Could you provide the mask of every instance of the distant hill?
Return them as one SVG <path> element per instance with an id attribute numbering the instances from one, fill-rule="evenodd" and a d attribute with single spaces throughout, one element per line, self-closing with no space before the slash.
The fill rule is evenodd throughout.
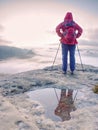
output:
<path id="1" fill-rule="evenodd" d="M 18 58 L 22 59 L 34 57 L 33 56 L 36 54 L 31 50 L 18 48 L 16 47 L 6 46 L 0 46 L 0 60 L 2 60 L 10 58 Z"/>

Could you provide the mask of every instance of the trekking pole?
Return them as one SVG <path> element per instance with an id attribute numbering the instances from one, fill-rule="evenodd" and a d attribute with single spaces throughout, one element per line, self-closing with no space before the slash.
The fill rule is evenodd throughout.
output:
<path id="1" fill-rule="evenodd" d="M 74 97 L 73 102 L 75 102 L 77 94 L 78 94 L 78 89 Z"/>
<path id="2" fill-rule="evenodd" d="M 84 68 L 81 57 L 78 45 L 77 44 L 77 48 L 80 59 L 82 70 L 84 73 Z"/>
<path id="3" fill-rule="evenodd" d="M 54 90 L 58 103 L 59 103 L 59 98 L 57 94 L 55 87 Z"/>
<path id="4" fill-rule="evenodd" d="M 55 56 L 53 63 L 51 67 L 52 70 L 54 65 L 54 64 L 56 60 L 57 56 L 60 46 L 61 43 L 60 42 Z"/>

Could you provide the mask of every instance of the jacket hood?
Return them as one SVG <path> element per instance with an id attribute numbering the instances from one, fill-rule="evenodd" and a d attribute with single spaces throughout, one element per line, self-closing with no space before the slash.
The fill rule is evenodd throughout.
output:
<path id="1" fill-rule="evenodd" d="M 73 21 L 73 17 L 71 12 L 67 12 L 66 17 L 65 15 L 64 21 Z"/>

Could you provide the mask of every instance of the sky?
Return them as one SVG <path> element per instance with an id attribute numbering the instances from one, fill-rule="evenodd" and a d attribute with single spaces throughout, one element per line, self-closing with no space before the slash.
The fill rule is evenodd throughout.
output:
<path id="1" fill-rule="evenodd" d="M 48 44 L 58 43 L 59 42 L 59 38 L 56 33 L 55 29 L 58 24 L 63 21 L 65 16 L 68 11 L 72 11 L 74 20 L 75 21 L 83 28 L 83 34 L 80 39 L 81 40 L 85 40 L 94 42 L 98 42 L 98 15 L 98 0 L 0 0 L 0 45 L 8 45 L 21 47 L 36 46 L 40 46 Z"/>

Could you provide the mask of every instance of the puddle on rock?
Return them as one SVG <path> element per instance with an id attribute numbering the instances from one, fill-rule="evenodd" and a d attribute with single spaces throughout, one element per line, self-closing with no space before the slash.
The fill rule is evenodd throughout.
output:
<path id="1" fill-rule="evenodd" d="M 45 115 L 47 118 L 51 118 L 54 121 L 61 121 L 70 120 L 71 118 L 71 114 L 70 114 L 71 112 L 76 110 L 76 108 L 74 104 L 74 101 L 77 95 L 77 90 L 74 90 L 74 91 L 71 89 L 64 89 L 48 88 L 43 88 L 45 89 L 40 89 L 28 92 L 28 96 L 34 100 L 38 101 L 44 106 L 45 110 Z"/>

